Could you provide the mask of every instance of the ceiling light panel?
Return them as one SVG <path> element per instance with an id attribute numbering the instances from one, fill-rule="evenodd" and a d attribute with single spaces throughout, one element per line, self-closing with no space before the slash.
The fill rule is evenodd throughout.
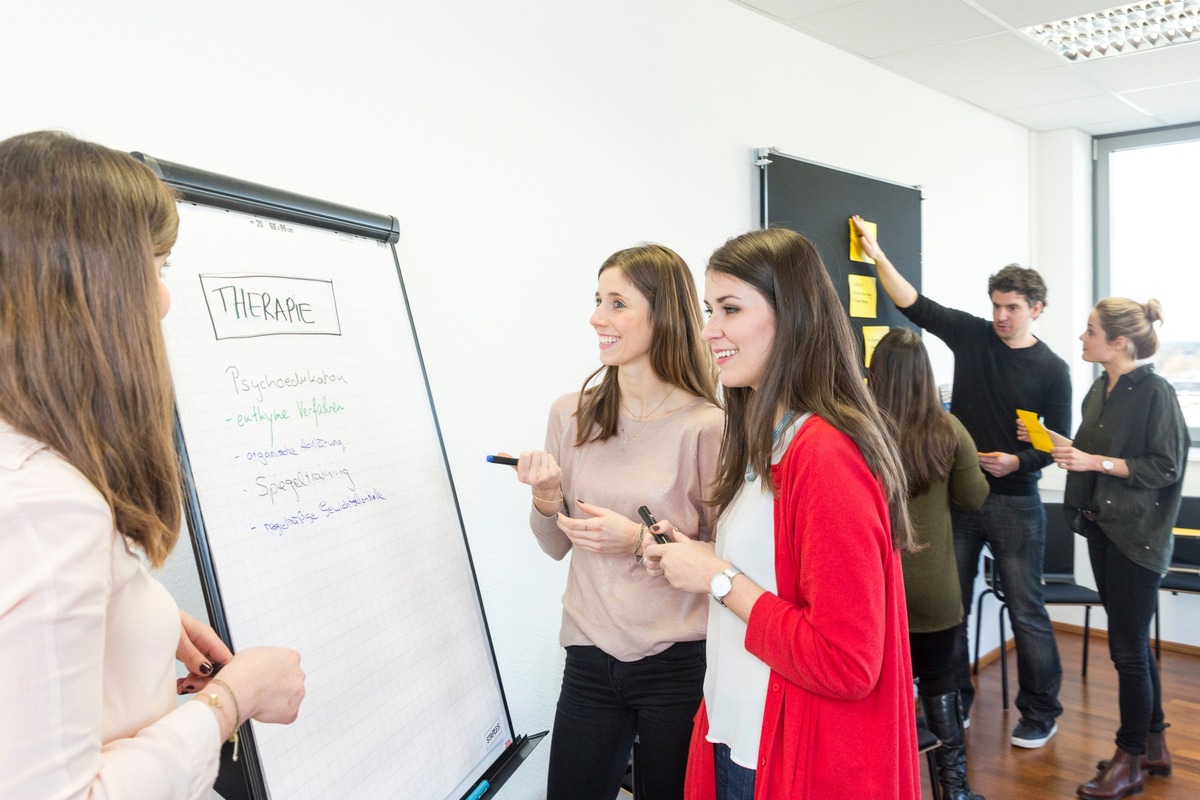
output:
<path id="1" fill-rule="evenodd" d="M 1113 8 L 1023 28 L 1022 31 L 1071 63 L 1200 40 L 1200 0 L 1150 0 Z"/>

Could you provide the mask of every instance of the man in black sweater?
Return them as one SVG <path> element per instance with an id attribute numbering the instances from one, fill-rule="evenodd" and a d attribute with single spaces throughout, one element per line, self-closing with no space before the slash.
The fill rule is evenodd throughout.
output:
<path id="1" fill-rule="evenodd" d="M 991 492 L 983 507 L 975 512 L 952 508 L 957 561 L 964 611 L 969 614 L 982 544 L 988 543 L 999 575 L 1012 623 L 1017 652 L 1019 690 L 1015 703 L 1022 716 L 1010 739 L 1013 745 L 1029 748 L 1042 747 L 1056 732 L 1062 671 L 1052 627 L 1045 608 L 1041 582 L 1045 541 L 1045 516 L 1037 485 L 1041 469 L 1052 462 L 1051 456 L 1016 438 L 1017 408 L 1032 411 L 1043 417 L 1047 429 L 1071 431 L 1071 386 L 1067 364 L 1031 333 L 1031 325 L 1045 307 L 1046 288 L 1038 272 L 1011 264 L 990 278 L 988 288 L 994 310 L 990 321 L 939 304 L 920 294 L 896 269 L 855 216 L 862 250 L 875 260 L 880 284 L 906 318 L 942 339 L 955 355 L 951 409 L 974 439 Z M 966 717 L 975 693 L 970 677 L 965 617 L 954 658 Z"/>

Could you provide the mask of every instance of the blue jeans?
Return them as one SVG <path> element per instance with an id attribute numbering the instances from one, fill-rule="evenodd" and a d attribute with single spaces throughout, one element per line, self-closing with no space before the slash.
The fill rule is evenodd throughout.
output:
<path id="1" fill-rule="evenodd" d="M 972 512 L 953 506 L 952 511 L 956 556 L 964 609 L 968 614 L 972 607 L 972 595 L 983 545 L 989 545 L 1002 586 L 1016 645 L 1019 688 L 1015 703 L 1023 718 L 1049 725 L 1063 712 L 1057 696 L 1062 682 L 1062 668 L 1051 623 L 1045 607 L 1041 581 L 1044 565 L 1045 531 L 1045 512 L 1039 495 L 1013 496 L 990 494 L 980 510 Z M 957 683 L 963 699 L 964 714 L 969 710 L 974 697 L 974 687 L 971 680 L 967 622 L 964 618 L 955 652 Z"/>
<path id="2" fill-rule="evenodd" d="M 1100 596 L 1108 617 L 1108 637 L 1110 657 L 1118 673 L 1118 691 L 1120 722 L 1115 743 L 1125 752 L 1140 756 L 1146 752 L 1147 733 L 1151 730 L 1162 731 L 1164 719 L 1158 668 L 1149 643 L 1150 622 L 1157 608 L 1159 584 L 1162 576 L 1131 561 L 1092 523 L 1088 523 L 1086 531 L 1090 560 Z"/>
<path id="3" fill-rule="evenodd" d="M 706 662 L 704 640 L 674 644 L 661 653 L 631 662 L 621 662 L 594 646 L 567 646 L 566 662 L 551 742 L 546 800 L 612 800 L 617 794 L 627 765 L 635 736 L 639 737 L 638 800 L 676 800 L 682 797 L 693 719 L 701 700 Z"/>
<path id="4" fill-rule="evenodd" d="M 730 747 L 722 743 L 713 744 L 714 750 L 714 757 L 717 800 L 754 800 L 756 771 L 742 766 L 732 761 Z"/>

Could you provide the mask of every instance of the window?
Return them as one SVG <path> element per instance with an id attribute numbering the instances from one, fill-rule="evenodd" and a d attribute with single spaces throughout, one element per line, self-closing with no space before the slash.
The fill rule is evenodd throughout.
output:
<path id="1" fill-rule="evenodd" d="M 1138 133 L 1096 138 L 1096 297 L 1124 296 L 1143 301 L 1154 297 L 1162 303 L 1164 322 L 1159 331 L 1159 350 L 1153 360 L 1158 372 L 1175 385 L 1194 443 L 1200 444 L 1200 308 L 1200 265 L 1195 256 L 1195 243 L 1200 225 L 1200 124 Z"/>

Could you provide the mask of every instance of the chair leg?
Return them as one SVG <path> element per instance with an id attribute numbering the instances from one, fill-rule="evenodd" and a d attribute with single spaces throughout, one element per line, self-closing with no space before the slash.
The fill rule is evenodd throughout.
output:
<path id="1" fill-rule="evenodd" d="M 1087 678 L 1088 662 L 1090 623 L 1090 606 L 1085 606 L 1085 621 L 1083 637 L 1083 652 L 1082 677 Z"/>
<path id="2" fill-rule="evenodd" d="M 1006 644 L 1004 617 L 1006 609 L 1006 604 L 1001 604 L 999 614 L 1000 654 L 1002 681 L 1002 696 L 1003 708 L 1007 710 L 1009 706 L 1008 699 L 1007 649 Z"/>
<path id="3" fill-rule="evenodd" d="M 930 779 L 931 793 L 933 800 L 941 800 L 941 794 L 934 751 L 936 748 L 929 750 L 926 754 L 928 772 Z"/>
<path id="4" fill-rule="evenodd" d="M 985 596 L 994 592 L 990 589 L 986 589 L 979 594 L 977 599 L 975 611 L 976 627 L 973 673 L 977 675 L 979 670 L 980 650 L 980 633 L 981 627 L 979 623 L 982 606 L 982 602 Z"/>
<path id="5" fill-rule="evenodd" d="M 632 770 L 631 781 L 633 788 L 632 794 L 635 799 L 644 797 L 644 791 L 642 785 L 642 777 L 640 761 L 640 737 L 635 736 L 632 748 L 631 761 Z"/>

